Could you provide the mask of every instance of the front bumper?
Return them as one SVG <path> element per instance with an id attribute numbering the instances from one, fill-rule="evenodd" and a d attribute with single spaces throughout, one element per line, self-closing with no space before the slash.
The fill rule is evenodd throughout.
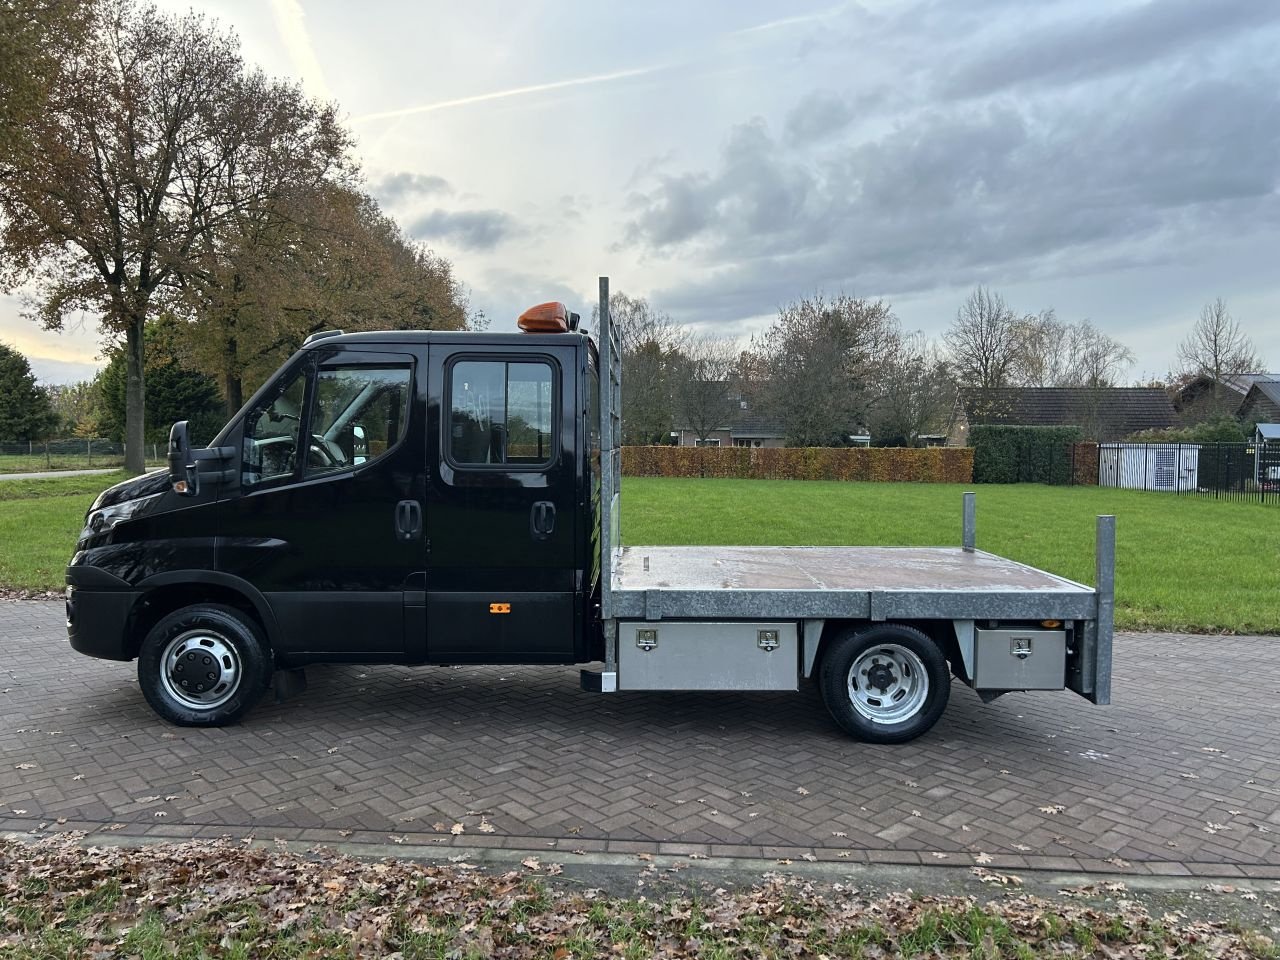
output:
<path id="1" fill-rule="evenodd" d="M 72 648 L 86 655 L 104 659 L 127 661 L 136 658 L 136 649 L 127 633 L 127 622 L 140 593 L 130 588 L 127 583 L 97 568 L 72 565 L 67 568 L 66 613 L 68 636 Z"/>

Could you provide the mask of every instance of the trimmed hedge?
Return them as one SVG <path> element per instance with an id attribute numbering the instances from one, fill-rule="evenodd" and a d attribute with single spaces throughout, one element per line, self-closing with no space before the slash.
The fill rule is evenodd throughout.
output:
<path id="1" fill-rule="evenodd" d="M 649 477 L 687 477 L 894 482 L 972 483 L 974 452 L 966 448 L 826 448 L 816 447 L 796 448 L 630 446 L 622 448 L 623 475 Z"/>
<path id="2" fill-rule="evenodd" d="M 1083 441 L 1073 444 L 1073 466 L 1072 483 L 1078 485 L 1098 485 L 1099 445 L 1096 441 Z"/>
<path id="3" fill-rule="evenodd" d="M 1082 436 L 1078 427 L 1055 427 L 984 425 L 972 425 L 968 438 L 974 452 L 973 479 L 975 483 L 1008 483 L 1031 482 L 1054 484 L 1072 483 L 1075 446 Z"/>

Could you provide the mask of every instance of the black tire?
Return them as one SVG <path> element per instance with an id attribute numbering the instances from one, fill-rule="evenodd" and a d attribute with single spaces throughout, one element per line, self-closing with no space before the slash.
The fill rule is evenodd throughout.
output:
<path id="1" fill-rule="evenodd" d="M 272 657 L 255 621 L 232 607 L 211 603 L 188 606 L 165 616 L 149 631 L 141 646 L 138 661 L 139 686 L 151 707 L 160 717 L 181 726 L 220 726 L 236 722 L 258 701 L 268 686 L 272 675 Z"/>
<path id="2" fill-rule="evenodd" d="M 894 744 L 910 741 L 928 731 L 942 715 L 949 699 L 950 673 L 946 658 L 933 640 L 915 628 L 897 624 L 884 624 L 852 629 L 833 639 L 824 651 L 819 673 L 819 685 L 825 704 L 838 725 L 852 737 L 869 743 Z M 860 675 L 852 685 L 850 675 L 856 667 Z"/>

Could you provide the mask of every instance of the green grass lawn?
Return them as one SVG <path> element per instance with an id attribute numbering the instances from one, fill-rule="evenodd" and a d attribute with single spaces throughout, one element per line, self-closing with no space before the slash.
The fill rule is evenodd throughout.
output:
<path id="1" fill-rule="evenodd" d="M 27 590 L 61 590 L 64 584 L 64 568 L 70 558 L 83 523 L 85 512 L 99 491 L 124 479 L 126 474 L 120 473 L 63 478 L 0 481 L 0 587 Z"/>
<path id="2" fill-rule="evenodd" d="M 1088 487 L 977 485 L 978 547 L 1091 585 L 1094 577 L 1094 516 L 1107 512 L 1117 515 L 1117 622 L 1122 628 L 1280 633 L 1280 510 L 1273 506 Z M 949 485 L 732 480 L 626 478 L 622 515 L 624 542 L 640 544 L 776 544 L 957 545 L 961 537 L 961 486 Z M 0 587 L 58 591 L 88 504 L 98 491 L 123 479 L 123 474 L 74 478 L 0 481 Z"/>
<path id="3" fill-rule="evenodd" d="M 963 491 L 977 491 L 977 547 L 1089 584 L 1094 582 L 1095 515 L 1114 514 L 1117 518 L 1117 624 L 1122 628 L 1280 633 L 1280 510 L 1274 506 L 1105 488 L 1008 485 L 879 484 L 830 482 L 625 478 L 622 512 L 624 542 L 639 544 L 914 545 L 959 545 Z"/>

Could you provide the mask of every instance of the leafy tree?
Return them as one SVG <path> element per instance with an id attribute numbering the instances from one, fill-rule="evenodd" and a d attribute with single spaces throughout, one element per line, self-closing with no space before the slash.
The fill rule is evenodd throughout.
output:
<path id="1" fill-rule="evenodd" d="M 46 438 L 57 426 L 57 418 L 51 406 L 47 390 L 37 383 L 26 357 L 10 346 L 0 343 L 0 441 L 26 441 Z"/>
<path id="2" fill-rule="evenodd" d="M 460 329 L 468 324 L 466 293 L 454 277 L 450 262 L 408 239 L 365 193 L 327 183 L 318 188 L 296 191 L 277 202 L 274 214 L 254 208 L 239 215 L 222 237 L 209 238 L 197 275 L 187 279 L 178 307 L 185 322 L 181 335 L 182 350 L 193 366 L 219 379 L 228 417 L 240 408 L 246 396 L 312 333 L 324 329 Z"/>
<path id="3" fill-rule="evenodd" d="M 875 382 L 898 337 L 898 324 L 888 303 L 840 295 L 828 301 L 820 294 L 784 306 L 757 346 L 758 360 L 748 365 L 759 375 L 762 371 L 766 379 L 755 384 L 767 407 L 782 423 L 789 446 L 844 446 L 851 431 L 868 424 L 875 399 Z"/>
<path id="4" fill-rule="evenodd" d="M 623 372 L 622 383 L 622 420 L 623 442 L 627 444 L 667 444 L 676 418 L 676 389 L 680 381 L 687 335 L 668 314 L 655 311 L 645 298 L 632 298 L 621 292 L 612 292 L 609 303 L 611 321 L 619 336 Z M 598 307 L 593 310 L 593 323 L 598 323 Z"/>
<path id="5" fill-rule="evenodd" d="M 99 424 L 100 408 L 100 394 L 95 380 L 63 385 L 52 385 L 48 387 L 49 398 L 58 421 L 55 431 L 61 436 L 71 436 L 87 438 L 95 438 L 101 436 Z"/>
<path id="6" fill-rule="evenodd" d="M 144 466 L 144 325 L 178 282 L 197 273 L 200 259 L 246 210 L 273 208 L 274 201 L 299 182 L 317 182 L 329 173 L 346 150 L 347 137 L 337 124 L 333 106 L 315 106 L 291 86 L 265 80 L 260 72 L 246 72 L 236 39 L 193 13 L 180 17 L 164 14 L 142 0 L 88 0 L 86 26 L 78 42 L 53 44 L 39 61 L 48 71 L 32 88 L 32 103 L 22 111 L 23 135 L 0 137 L 0 280 L 7 289 L 31 283 L 35 318 L 56 329 L 70 311 L 97 313 L 108 336 L 123 338 L 126 405 L 126 468 L 139 473 Z"/>
<path id="7" fill-rule="evenodd" d="M 873 442 L 880 446 L 917 446 L 923 434 L 942 430 L 955 401 L 956 387 L 949 363 L 922 334 L 916 333 L 898 338 L 886 355 L 877 379 L 877 395 L 870 423 Z"/>
<path id="8" fill-rule="evenodd" d="M 173 422 L 189 419 L 192 442 L 200 445 L 207 444 L 224 424 L 223 407 L 216 382 L 209 376 L 184 367 L 176 349 L 180 326 L 170 317 L 163 315 L 149 322 L 145 331 L 147 391 L 146 421 L 149 426 L 144 439 L 149 444 L 165 444 Z M 109 361 L 96 380 L 100 401 L 99 428 L 108 439 L 122 440 L 126 427 L 126 364 L 123 350 L 117 349 L 111 353 Z"/>
<path id="9" fill-rule="evenodd" d="M 709 336 L 691 338 L 687 343 L 679 369 L 675 392 L 681 427 L 691 429 L 699 440 L 706 440 L 711 433 L 729 426 L 738 407 L 736 384 L 737 350 L 731 341 Z"/>

